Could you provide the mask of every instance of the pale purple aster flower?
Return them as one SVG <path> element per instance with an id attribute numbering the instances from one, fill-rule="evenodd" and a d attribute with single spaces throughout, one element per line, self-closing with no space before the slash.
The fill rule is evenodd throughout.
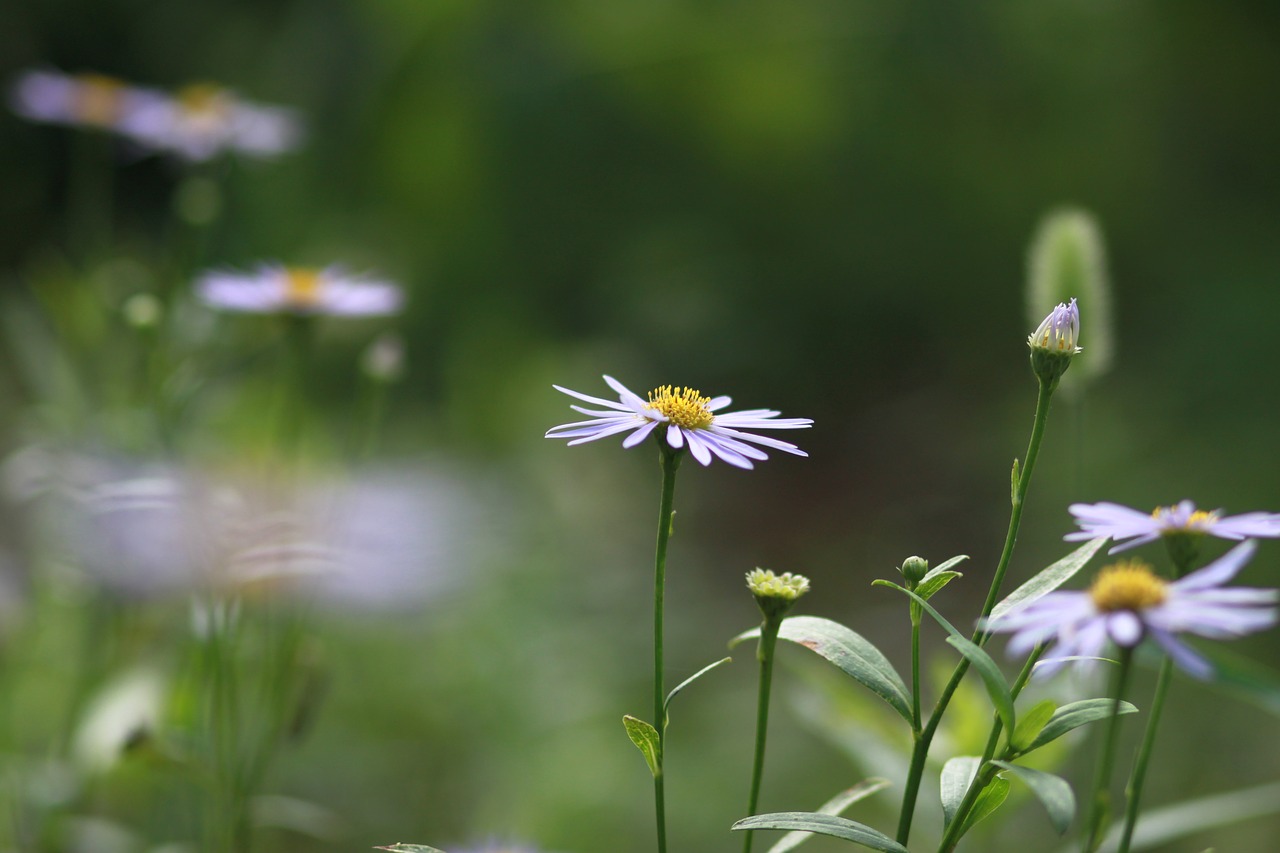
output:
<path id="1" fill-rule="evenodd" d="M 1076 299 L 1072 298 L 1068 304 L 1060 303 L 1048 314 L 1038 327 L 1028 338 L 1028 345 L 1034 349 L 1046 350 L 1057 353 L 1072 354 L 1082 351 L 1077 344 L 1080 328 L 1080 318 Z"/>
<path id="2" fill-rule="evenodd" d="M 1184 500 L 1174 506 L 1160 507 L 1149 513 L 1108 502 L 1089 504 L 1079 503 L 1070 505 L 1069 510 L 1082 530 L 1064 535 L 1066 541 L 1080 541 L 1103 537 L 1111 538 L 1117 542 L 1108 553 L 1114 553 L 1138 546 L 1169 535 L 1182 533 L 1205 534 L 1236 541 L 1252 537 L 1280 538 L 1280 513 L 1254 512 L 1222 518 L 1220 510 L 1209 511 L 1197 510 L 1193 501 Z"/>
<path id="3" fill-rule="evenodd" d="M 194 84 L 181 89 L 174 95 L 153 92 L 122 120 L 120 130 L 139 143 L 155 150 L 166 152 L 192 162 L 206 161 L 224 151 L 233 151 L 259 157 L 273 156 L 297 147 L 302 137 L 301 123 L 293 112 L 285 108 L 256 105 L 246 101 L 233 91 L 213 84 Z"/>
<path id="4" fill-rule="evenodd" d="M 152 98 L 159 96 L 157 92 L 128 85 L 112 77 L 96 74 L 69 75 L 54 71 L 30 70 L 19 75 L 9 87 L 9 104 L 15 113 L 32 121 L 71 126 L 78 126 L 122 132 L 127 121 Z"/>
<path id="5" fill-rule="evenodd" d="M 394 314 L 400 309 L 403 299 L 402 290 L 394 284 L 348 275 L 335 266 L 318 269 L 263 264 L 252 272 L 210 271 L 200 276 L 196 285 L 198 295 L 206 304 L 222 310 L 263 313 L 325 314 L 339 316 L 364 316 Z"/>
<path id="6" fill-rule="evenodd" d="M 1196 678 L 1206 679 L 1213 673 L 1210 663 L 1175 636 L 1186 633 L 1213 639 L 1228 639 L 1275 626 L 1277 590 L 1225 586 L 1251 557 L 1257 544 L 1247 540 L 1205 567 L 1174 581 L 1163 580 L 1140 561 L 1126 561 L 1104 568 L 1087 591 L 1055 591 L 986 623 L 986 631 L 1014 633 L 1007 648 L 1010 655 L 1023 656 L 1042 643 L 1053 641 L 1037 671 L 1046 675 L 1066 664 L 1065 658 L 1078 658 L 1081 665 L 1101 656 L 1109 642 L 1131 649 L 1149 636 L 1183 669 Z"/>
<path id="7" fill-rule="evenodd" d="M 670 448 L 678 450 L 686 446 L 697 461 L 707 467 L 715 456 L 739 468 L 752 469 L 754 460 L 766 460 L 768 455 L 753 444 L 801 456 L 809 455 L 791 443 L 742 431 L 746 429 L 798 429 L 810 427 L 814 421 L 803 418 L 778 419 L 779 411 L 764 409 L 715 414 L 732 402 L 726 395 L 710 398 L 691 388 L 662 386 L 649 393 L 647 402 L 608 375 L 603 379 L 619 396 L 619 401 L 600 399 L 558 386 L 553 387 L 569 396 L 606 408 L 602 410 L 570 405 L 573 410 L 591 416 L 590 420 L 555 426 L 545 434 L 547 438 L 569 439 L 570 446 L 626 432 L 630 434 L 622 441 L 625 448 L 635 447 L 658 429 Z"/>

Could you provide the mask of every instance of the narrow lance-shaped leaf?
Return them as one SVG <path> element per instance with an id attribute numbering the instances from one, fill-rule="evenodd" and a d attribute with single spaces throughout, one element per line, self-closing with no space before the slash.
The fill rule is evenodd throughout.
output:
<path id="1" fill-rule="evenodd" d="M 890 785 L 889 780 L 881 778 L 870 778 L 841 792 L 819 807 L 816 813 L 828 815 L 838 815 L 855 803 Z M 768 853 L 789 853 L 811 838 L 815 833 L 803 831 L 794 831 L 786 834 L 769 849 Z"/>
<path id="2" fill-rule="evenodd" d="M 1097 698 L 1069 703 L 1057 709 L 1049 720 L 1034 739 L 1022 752 L 1027 753 L 1039 748 L 1068 732 L 1082 725 L 1110 717 L 1115 706 L 1115 700 L 1107 698 Z M 1118 714 L 1136 713 L 1138 709 L 1132 704 L 1122 701 L 1119 706 Z"/>
<path id="3" fill-rule="evenodd" d="M 1008 781 L 1000 777 L 995 777 L 978 797 L 972 809 L 965 819 L 960 835 L 961 837 L 968 832 L 979 822 L 994 812 L 1004 803 L 1007 798 L 1010 786 Z"/>
<path id="4" fill-rule="evenodd" d="M 1016 765 L 1008 762 L 996 760 L 992 762 L 1001 767 L 1026 784 L 1045 807 L 1054 828 L 1060 836 L 1065 834 L 1076 812 L 1076 801 L 1070 785 L 1062 778 L 1049 773 Z"/>
<path id="5" fill-rule="evenodd" d="M 968 789 L 976 775 L 981 759 L 975 756 L 958 756 L 950 759 L 945 763 L 940 775 L 940 794 L 944 817 L 944 826 L 949 826 Z"/>
<path id="6" fill-rule="evenodd" d="M 1072 552 L 1035 575 L 1016 589 L 994 607 L 988 621 L 994 620 L 1007 613 L 1015 607 L 1027 604 L 1056 589 L 1079 572 L 1108 540 L 1103 537 L 1088 541 Z"/>
<path id="7" fill-rule="evenodd" d="M 625 729 L 629 738 L 642 753 L 652 774 L 657 777 L 660 771 L 661 763 L 661 742 L 657 730 L 650 724 L 634 716 L 626 715 L 623 719 Z"/>
<path id="8" fill-rule="evenodd" d="M 752 816 L 739 821 L 732 826 L 731 830 L 765 830 L 770 829 L 813 832 L 853 842 L 883 853 L 908 853 L 906 848 L 889 837 L 872 828 L 839 816 L 807 812 L 786 812 Z"/>
<path id="9" fill-rule="evenodd" d="M 786 618 L 780 626 L 779 638 L 807 648 L 834 664 L 848 675 L 881 697 L 908 722 L 912 722 L 911 700 L 906 686 L 892 665 L 879 649 L 860 635 L 839 623 L 819 617 L 797 616 Z M 730 646 L 759 636 L 759 628 L 740 634 L 731 641 Z"/>
<path id="10" fill-rule="evenodd" d="M 1053 700 L 1043 700 L 1024 713 L 1020 715 L 1017 729 L 1009 738 L 1009 743 L 1015 750 L 1024 751 L 1034 740 L 1052 717 L 1058 706 Z"/>
<path id="11" fill-rule="evenodd" d="M 727 657 L 706 666 L 686 679 L 670 691 L 664 702 L 664 716 L 673 698 L 698 679 L 712 670 L 724 664 L 731 662 L 733 658 Z"/>
<path id="12" fill-rule="evenodd" d="M 939 623 L 950 634 L 946 641 L 955 647 L 970 663 L 979 674 L 998 714 L 1007 731 L 1015 731 L 1015 715 L 1013 699 L 1009 685 L 998 665 L 979 647 L 963 635 L 947 620 L 930 605 L 910 590 L 885 580 L 877 580 L 873 584 L 891 587 L 905 594 L 915 601 Z"/>

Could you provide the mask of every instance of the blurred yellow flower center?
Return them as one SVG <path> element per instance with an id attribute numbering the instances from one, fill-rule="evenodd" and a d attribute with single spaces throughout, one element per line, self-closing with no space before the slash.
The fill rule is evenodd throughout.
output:
<path id="1" fill-rule="evenodd" d="M 177 94 L 177 99 L 183 110 L 193 117 L 217 118 L 223 115 L 230 108 L 230 98 L 224 88 L 211 84 L 195 84 L 184 87 Z"/>
<path id="2" fill-rule="evenodd" d="M 1098 611 L 1111 612 L 1123 610 L 1140 611 L 1162 603 L 1167 597 L 1167 583 L 1155 575 L 1147 564 L 1135 560 L 1122 562 L 1103 568 L 1088 591 Z"/>
<path id="3" fill-rule="evenodd" d="M 682 428 L 697 429 L 704 429 L 712 424 L 714 417 L 708 406 L 711 400 L 693 388 L 666 386 L 660 387 L 649 393 L 646 408 L 652 409 L 667 417 L 669 421 Z"/>
<path id="4" fill-rule="evenodd" d="M 96 126 L 111 126 L 119 116 L 123 84 L 116 79 L 101 75 L 89 74 L 78 77 L 79 87 L 75 90 L 73 110 L 76 116 L 83 123 Z"/>
<path id="5" fill-rule="evenodd" d="M 1166 535 L 1187 532 L 1202 533 L 1218 519 L 1218 513 L 1213 511 L 1196 510 L 1192 512 L 1185 522 L 1181 527 L 1167 529 L 1162 532 Z M 1174 507 L 1158 507 L 1151 513 L 1154 520 L 1165 520 L 1173 513 Z"/>
<path id="6" fill-rule="evenodd" d="M 285 271 L 285 291 L 284 298 L 287 303 L 296 307 L 314 307 L 321 301 L 321 273 L 316 270 L 301 268 L 290 268 Z"/>

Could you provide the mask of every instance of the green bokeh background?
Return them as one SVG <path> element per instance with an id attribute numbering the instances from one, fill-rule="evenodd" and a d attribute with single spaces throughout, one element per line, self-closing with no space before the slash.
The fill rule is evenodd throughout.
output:
<path id="1" fill-rule="evenodd" d="M 905 663 L 902 603 L 869 585 L 908 556 L 971 555 L 966 583 L 947 590 L 956 619 L 976 610 L 1005 531 L 1009 462 L 1023 451 L 1035 395 L 1026 363 L 1025 252 L 1040 217 L 1064 203 L 1092 210 L 1106 235 L 1114 312 L 1114 369 L 1054 412 L 1010 578 L 1022 579 L 1062 554 L 1070 501 L 1112 500 L 1144 508 L 1188 498 L 1230 511 L 1280 508 L 1276 431 L 1278 276 L 1280 9 L 1271 3 L 1043 2 L 489 2 L 196 2 L 21 0 L 0 9 L 0 75 L 42 65 L 167 86 L 214 79 L 262 102 L 293 105 L 307 118 L 307 147 L 274 163 L 223 161 L 204 169 L 222 191 L 223 216 L 203 230 L 177 224 L 172 201 L 185 171 L 163 158 L 125 158 L 105 143 L 89 153 L 111 163 L 110 240 L 86 246 L 76 179 L 88 146 L 71 132 L 0 118 L 0 266 L 7 295 L 62 306 L 78 280 L 102 281 L 101 319 L 50 328 L 83 368 L 90 399 L 60 442 L 137 454 L 138 441 L 121 441 L 107 388 L 132 368 L 109 358 L 122 300 L 135 291 L 185 290 L 198 268 L 274 259 L 376 270 L 408 290 L 408 311 L 391 323 L 407 341 L 406 379 L 393 388 L 379 464 L 445 463 L 493 514 L 485 524 L 452 532 L 469 574 L 446 595 L 396 612 L 318 615 L 333 686 L 313 737 L 279 761 L 270 788 L 332 809 L 342 825 L 327 842 L 283 832 L 266 836 L 270 850 L 337 850 L 410 839 L 441 845 L 517 837 L 563 853 L 649 851 L 649 781 L 616 720 L 647 707 L 649 579 L 658 469 L 648 448 L 622 453 L 612 441 L 569 450 L 540 436 L 572 415 L 550 383 L 603 394 L 602 372 L 637 390 L 674 382 L 816 420 L 798 439 L 812 458 L 776 457 L 752 472 L 684 467 L 670 570 L 670 682 L 721 656 L 725 640 L 756 621 L 740 577 L 755 565 L 807 573 L 815 585 L 802 610 L 848 622 Z M 691 692 L 675 708 L 669 765 L 673 850 L 719 851 L 746 795 L 753 678 L 750 652 Z M 1277 778 L 1276 716 L 1185 681 L 1176 686 L 1147 800 L 1153 805 Z M 795 653 L 781 679 L 765 808 L 808 809 L 867 773 L 821 733 L 824 701 L 858 702 Z M 181 420 L 181 454 L 226 460 L 254 443 L 261 362 L 198 382 Z M 363 321 L 328 333 L 313 391 L 319 412 L 339 431 L 349 415 L 358 349 L 386 325 Z M 96 810 L 142 827 L 153 845 L 173 838 L 183 819 L 133 776 L 112 781 Z M 50 404 L 12 369 L 4 376 L 6 449 L 28 443 Z M 1008 851 L 1054 842 L 1035 804 L 972 844 Z M 1273 817 L 1160 849 L 1264 850 L 1280 829 Z M 220 354 L 272 340 L 270 327 L 223 321 Z M 21 511 L 5 515 L 13 575 L 30 578 Z M 1278 549 L 1265 544 L 1243 582 L 1275 585 Z M 889 829 L 896 795 L 884 793 L 853 817 Z M 71 641 L 52 629 L 28 666 L 57 658 Z M 1274 632 L 1238 645 L 1258 659 L 1278 660 Z M 856 707 L 859 724 L 880 724 L 879 709 Z M 67 635 L 75 635 L 77 604 L 64 603 Z"/>

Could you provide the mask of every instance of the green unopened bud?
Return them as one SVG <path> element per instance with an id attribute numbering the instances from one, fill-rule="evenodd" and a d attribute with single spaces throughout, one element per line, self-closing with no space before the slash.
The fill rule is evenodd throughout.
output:
<path id="1" fill-rule="evenodd" d="M 928 562 L 922 558 L 916 556 L 912 556 L 903 561 L 902 565 L 898 570 L 907 582 L 912 586 L 919 583 L 927 573 L 929 569 Z"/>
<path id="2" fill-rule="evenodd" d="M 1087 378 L 1100 375 L 1108 369 L 1112 360 L 1113 338 L 1111 327 L 1110 293 L 1104 243 L 1101 229 L 1093 216 L 1084 210 L 1065 208 L 1052 211 L 1040 221 L 1028 253 L 1027 284 L 1028 321 L 1035 323 L 1056 305 L 1077 296 L 1089 310 L 1083 324 L 1089 346 L 1079 359 L 1072 377 Z"/>
<path id="3" fill-rule="evenodd" d="M 772 571 L 758 568 L 746 574 L 748 589 L 752 592 L 760 609 L 768 619 L 780 618 L 792 607 L 797 599 L 809 590 L 811 584 L 806 576 L 788 572 L 778 576 Z"/>
<path id="4" fill-rule="evenodd" d="M 138 293 L 129 297 L 122 306 L 122 313 L 124 318 L 129 325 L 138 329 L 149 329 L 155 327 L 160 321 L 163 311 L 160 301 L 153 295 L 149 293 Z"/>

